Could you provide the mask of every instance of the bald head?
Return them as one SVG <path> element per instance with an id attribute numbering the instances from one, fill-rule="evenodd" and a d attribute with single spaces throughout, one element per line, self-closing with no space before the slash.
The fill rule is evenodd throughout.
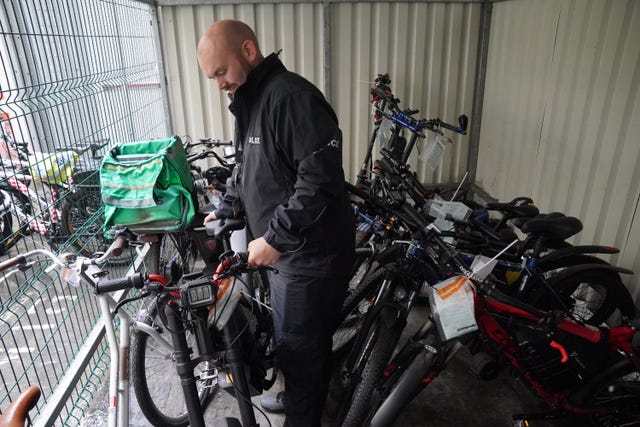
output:
<path id="1" fill-rule="evenodd" d="M 250 27 L 241 21 L 229 20 L 220 20 L 211 25 L 205 32 L 200 41 L 198 47 L 198 55 L 202 50 L 219 48 L 224 49 L 228 49 L 232 51 L 239 51 L 245 41 L 251 41 L 259 51 L 258 42 L 254 32 Z"/>
<path id="2" fill-rule="evenodd" d="M 244 83 L 249 72 L 259 64 L 263 59 L 256 36 L 252 29 L 243 22 L 232 20 L 222 20 L 214 23 L 207 29 L 199 42 L 197 50 L 198 61 L 201 69 L 208 78 L 216 80 L 219 89 L 233 93 L 238 87 Z"/>

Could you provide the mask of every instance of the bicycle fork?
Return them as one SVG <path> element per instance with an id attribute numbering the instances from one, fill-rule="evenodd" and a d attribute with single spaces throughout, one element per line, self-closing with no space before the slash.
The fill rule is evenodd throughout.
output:
<path id="1" fill-rule="evenodd" d="M 238 406 L 240 411 L 242 426 L 247 427 L 258 427 L 252 405 L 251 400 L 251 393 L 242 357 L 239 334 L 241 333 L 237 309 L 236 309 L 223 329 L 225 344 L 227 350 L 225 358 L 232 375 L 232 381 Z"/>
<path id="2" fill-rule="evenodd" d="M 123 310 L 118 310 L 116 314 L 112 311 L 117 305 L 115 300 L 108 294 L 98 295 L 101 312 L 101 317 L 105 328 L 110 354 L 110 366 L 108 408 L 108 427 L 123 427 L 129 425 L 130 377 L 130 353 L 131 331 L 132 327 L 149 335 L 154 341 L 154 345 L 172 352 L 171 344 L 164 340 L 154 328 L 141 322 L 137 322 Z M 119 340 L 117 340 L 113 321 L 116 315 L 120 321 Z"/>
<path id="3" fill-rule="evenodd" d="M 130 339 L 130 326 L 128 320 L 125 315 L 118 313 L 118 317 L 121 325 L 120 330 L 120 344 L 116 338 L 113 320 L 114 316 L 111 311 L 110 297 L 102 295 L 98 298 L 100 304 L 103 322 L 105 329 L 110 350 L 110 373 L 108 405 L 108 427 L 124 426 L 128 425 L 129 412 L 129 361 Z"/>
<path id="4" fill-rule="evenodd" d="M 175 310 L 173 306 L 166 304 L 164 308 L 167 319 L 167 326 L 171 333 L 176 364 L 177 373 L 181 380 L 181 384 L 190 421 L 190 426 L 195 427 L 205 427 L 203 412 L 198 393 L 196 384 L 197 380 L 194 374 L 194 363 L 190 356 L 192 352 L 187 343 L 182 320 Z"/>

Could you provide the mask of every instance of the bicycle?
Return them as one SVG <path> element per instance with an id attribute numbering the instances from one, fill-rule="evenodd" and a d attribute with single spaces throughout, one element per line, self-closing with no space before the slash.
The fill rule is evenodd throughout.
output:
<path id="1" fill-rule="evenodd" d="M 168 287 L 169 281 L 162 276 L 139 273 L 133 276 L 111 279 L 105 279 L 106 272 L 98 267 L 114 256 L 120 256 L 126 241 L 124 234 L 117 237 L 105 253 L 95 258 L 88 258 L 80 255 L 68 253 L 58 255 L 46 249 L 37 249 L 4 261 L 0 263 L 0 272 L 13 268 L 24 270 L 30 268 L 34 263 L 46 261 L 52 262 L 52 267 L 60 269 L 62 278 L 69 283 L 75 286 L 81 283 L 92 288 L 100 306 L 102 321 L 104 325 L 110 350 L 110 363 L 108 409 L 108 425 L 112 427 L 129 425 L 130 336 L 132 330 L 141 330 L 153 339 L 154 345 L 175 353 L 177 362 L 182 364 L 183 369 L 178 371 L 178 375 L 183 383 L 185 405 L 189 407 L 192 425 L 203 425 L 201 409 L 197 400 L 198 392 L 189 356 L 189 349 L 184 340 L 184 332 L 177 328 L 171 335 L 171 342 L 144 322 L 138 321 L 121 308 L 126 304 L 144 297 L 152 293 L 163 295 L 180 292 L 179 288 Z M 141 293 L 130 298 L 119 300 L 109 293 L 131 288 L 142 289 Z M 119 340 L 116 336 L 115 322 L 119 323 Z M 185 370 L 184 366 L 191 366 L 191 371 Z M 168 310 L 168 317 L 172 316 L 172 310 Z"/>
<path id="2" fill-rule="evenodd" d="M 247 266 L 245 257 L 230 252 L 230 240 L 231 232 L 244 228 L 244 219 L 226 219 L 213 221 L 206 225 L 206 234 L 223 242 L 224 252 L 220 263 L 214 272 L 196 273 L 182 277 L 181 291 L 183 298 L 208 295 L 210 298 L 192 299 L 183 304 L 189 308 L 189 316 L 183 323 L 193 345 L 194 354 L 193 361 L 210 365 L 209 372 L 204 374 L 202 379 L 217 384 L 221 382 L 234 390 L 239 407 L 243 425 L 253 427 L 256 423 L 250 396 L 270 388 L 276 381 L 277 365 L 272 341 L 273 327 L 270 313 L 268 280 L 265 273 L 268 268 L 258 268 Z M 132 367 L 135 393 L 143 413 L 154 425 L 173 426 L 185 426 L 188 421 L 185 414 L 175 414 L 173 397 L 168 394 L 166 385 L 153 382 L 154 373 L 167 371 L 173 363 L 171 354 L 152 345 L 144 329 L 135 334 L 132 352 Z M 166 306 L 167 300 L 158 299 L 143 307 L 137 317 L 162 336 L 171 330 L 162 319 L 161 307 Z M 231 385 L 223 379 L 230 376 L 221 375 L 224 370 L 230 371 L 232 380 Z M 204 408 L 210 402 L 201 398 Z"/>
<path id="3" fill-rule="evenodd" d="M 8 211 L 16 216 L 19 222 L 17 229 L 13 231 L 13 222 L 10 214 L 3 215 L 3 236 L 1 249 L 5 251 L 14 245 L 25 234 L 37 233 L 43 236 L 53 248 L 67 241 L 84 255 L 89 255 L 95 251 L 104 250 L 108 243 L 99 231 L 102 224 L 100 217 L 100 188 L 97 177 L 98 152 L 110 142 L 106 139 L 83 146 L 62 147 L 54 153 L 30 153 L 24 144 L 19 152 L 25 161 L 3 161 L 3 167 L 0 173 L 0 190 L 4 202 L 9 204 Z M 82 156 L 91 150 L 91 158 L 87 161 Z M 37 183 L 41 188 L 34 188 Z"/>
<path id="4" fill-rule="evenodd" d="M 452 273 L 447 267 L 448 253 L 426 245 L 418 236 L 412 236 L 411 240 L 399 243 L 398 247 L 405 247 L 406 251 L 389 251 L 390 258 L 359 284 L 355 293 L 366 306 L 363 325 L 342 373 L 343 385 L 346 391 L 338 420 L 346 425 L 359 425 L 362 421 L 374 390 L 403 330 L 412 304 L 424 281 L 435 284 Z M 372 182 L 371 190 L 376 190 L 375 195 L 380 204 L 398 212 L 417 234 L 428 224 L 426 218 L 404 201 L 399 191 L 389 191 L 385 179 Z M 546 282 L 541 274 L 532 277 L 543 280 L 552 294 L 559 294 L 568 300 L 575 290 L 576 282 L 569 282 L 569 278 L 577 280 L 577 270 L 569 268 L 566 272 L 557 275 L 558 280 Z M 531 222 L 532 230 L 545 231 L 535 237 L 540 245 L 550 233 L 554 238 L 567 231 L 567 226 L 557 226 L 557 233 L 550 232 L 555 229 L 551 224 L 545 223 L 546 227 L 538 226 Z M 609 292 L 610 301 L 600 306 L 598 315 L 602 318 L 605 311 L 618 307 L 625 308 L 631 299 L 615 298 L 615 289 Z M 584 268 L 584 272 L 604 267 L 595 263 Z M 614 301 L 624 301 L 626 305 L 616 305 Z M 566 305 L 558 304 L 571 315 Z M 543 302 L 539 298 L 531 301 Z M 383 183 L 383 187 L 376 186 Z"/>
<path id="5" fill-rule="evenodd" d="M 460 272 L 446 283 L 463 283 L 471 293 L 472 307 L 468 308 L 462 298 L 454 297 L 450 306 L 443 310 L 444 305 L 435 302 L 438 294 L 449 291 L 447 287 L 439 284 L 433 287 L 430 299 L 431 317 L 397 354 L 389 364 L 385 376 L 377 386 L 366 420 L 366 425 L 377 426 L 389 425 L 407 403 L 439 374 L 463 344 L 468 345 L 479 341 L 493 353 L 498 354 L 510 363 L 539 396 L 547 402 L 552 409 L 550 413 L 514 415 L 516 420 L 529 420 L 572 415 L 597 425 L 617 426 L 636 425 L 640 422 L 640 319 L 626 320 L 621 326 L 596 328 L 571 320 L 558 311 L 543 311 L 499 291 L 490 279 L 482 279 L 473 272 L 455 250 L 442 241 L 435 226 L 428 226 L 427 239 L 449 254 L 449 258 Z M 453 320 L 445 315 L 455 310 L 468 312 L 479 332 L 453 332 L 446 325 Z"/>

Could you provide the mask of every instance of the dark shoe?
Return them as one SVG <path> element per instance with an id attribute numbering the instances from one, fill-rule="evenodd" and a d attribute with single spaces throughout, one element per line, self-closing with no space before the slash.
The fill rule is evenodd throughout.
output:
<path id="1" fill-rule="evenodd" d="M 264 394 L 260 401 L 262 408 L 271 413 L 284 413 L 284 393 L 282 390 L 281 392 Z"/>

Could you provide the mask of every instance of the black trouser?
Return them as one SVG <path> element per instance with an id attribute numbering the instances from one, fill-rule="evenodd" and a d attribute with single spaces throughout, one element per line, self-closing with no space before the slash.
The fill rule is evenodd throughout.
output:
<path id="1" fill-rule="evenodd" d="M 348 279 L 338 279 L 318 278 L 282 273 L 276 274 L 270 273 L 271 299 L 278 357 L 285 380 L 285 393 L 284 397 L 286 418 L 284 426 L 288 427 L 319 426 L 326 398 L 331 372 L 331 358 L 332 336 L 338 322 L 341 309 L 345 296 Z"/>

